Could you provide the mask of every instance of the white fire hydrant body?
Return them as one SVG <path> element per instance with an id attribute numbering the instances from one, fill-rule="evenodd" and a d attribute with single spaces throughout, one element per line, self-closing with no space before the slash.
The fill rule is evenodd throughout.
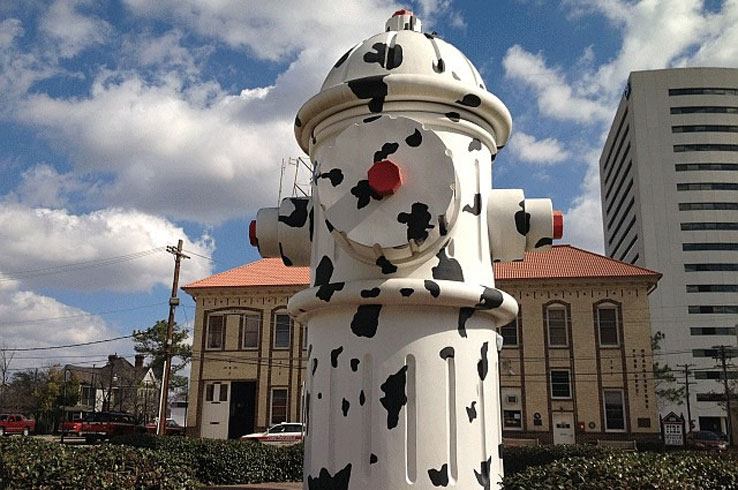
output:
<path id="1" fill-rule="evenodd" d="M 281 256 L 286 265 L 311 265 L 313 286 L 293 296 L 287 308 L 292 316 L 308 326 L 308 359 L 304 401 L 306 429 L 304 489 L 378 490 L 427 489 L 439 487 L 496 489 L 502 476 L 498 354 L 502 341 L 495 329 L 515 319 L 518 308 L 514 298 L 494 287 L 492 260 L 520 260 L 525 250 L 544 250 L 560 232 L 560 218 L 554 217 L 549 200 L 525 200 L 520 190 L 491 191 L 491 161 L 510 135 L 511 117 L 503 104 L 485 89 L 480 74 L 460 51 L 436 37 L 420 33 L 420 22 L 408 11 L 399 11 L 387 22 L 387 30 L 355 46 L 335 64 L 320 92 L 302 107 L 295 122 L 297 138 L 315 166 L 312 198 L 286 198 L 280 207 L 261 209 L 250 233 L 263 256 Z"/>

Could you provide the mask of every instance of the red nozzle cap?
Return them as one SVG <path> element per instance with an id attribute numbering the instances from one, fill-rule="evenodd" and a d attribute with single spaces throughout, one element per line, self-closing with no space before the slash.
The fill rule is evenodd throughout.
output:
<path id="1" fill-rule="evenodd" d="M 563 229 L 564 221 L 563 212 L 554 210 L 553 213 L 553 239 L 558 240 L 563 237 Z"/>
<path id="2" fill-rule="evenodd" d="M 405 9 L 400 9 L 393 14 L 392 17 L 403 15 L 414 15 L 412 11 Z"/>
<path id="3" fill-rule="evenodd" d="M 249 225 L 249 239 L 250 245 L 254 247 L 258 247 L 258 239 L 256 233 L 256 220 L 252 220 Z"/>
<path id="4" fill-rule="evenodd" d="M 371 189 L 381 196 L 388 196 L 394 194 L 403 183 L 402 175 L 400 169 L 396 164 L 389 160 L 384 160 L 374 163 L 368 172 L 368 182 Z"/>

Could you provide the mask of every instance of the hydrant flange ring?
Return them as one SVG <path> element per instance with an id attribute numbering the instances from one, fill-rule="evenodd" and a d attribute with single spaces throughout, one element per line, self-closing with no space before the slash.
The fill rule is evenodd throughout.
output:
<path id="1" fill-rule="evenodd" d="M 434 306 L 459 308 L 470 315 L 474 312 L 484 313 L 493 317 L 498 325 L 507 324 L 517 316 L 518 304 L 512 296 L 501 290 L 480 285 L 472 285 L 458 281 L 413 279 L 403 278 L 399 279 L 356 281 L 341 283 L 332 283 L 303 290 L 294 295 L 289 301 L 287 307 L 288 313 L 301 323 L 307 322 L 311 316 L 322 310 L 371 304 L 392 305 Z M 406 295 L 409 290 L 414 292 L 410 295 Z M 329 289 L 331 294 L 324 294 Z"/>

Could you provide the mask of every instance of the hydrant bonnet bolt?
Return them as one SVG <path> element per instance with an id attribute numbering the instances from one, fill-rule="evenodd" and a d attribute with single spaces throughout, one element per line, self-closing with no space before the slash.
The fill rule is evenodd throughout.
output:
<path id="1" fill-rule="evenodd" d="M 369 185 L 374 192 L 384 197 L 392 195 L 398 190 L 403 183 L 402 173 L 400 167 L 390 160 L 383 160 L 374 163 L 368 172 L 368 179 Z"/>

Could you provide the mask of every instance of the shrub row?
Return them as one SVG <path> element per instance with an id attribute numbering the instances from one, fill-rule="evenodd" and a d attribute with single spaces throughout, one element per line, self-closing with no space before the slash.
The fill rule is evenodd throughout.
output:
<path id="1" fill-rule="evenodd" d="M 302 445 L 278 447 L 232 440 L 218 440 L 175 437 L 164 437 L 145 434 L 116 437 L 109 442 L 116 445 L 132 446 L 176 455 L 193 468 L 197 479 L 204 484 L 231 484 L 294 481 L 302 481 L 303 449 Z"/>
<path id="2" fill-rule="evenodd" d="M 503 461 L 505 474 L 511 474 L 518 473 L 525 470 L 529 467 L 543 466 L 562 459 L 577 457 L 598 457 L 608 452 L 608 450 L 603 448 L 592 445 L 543 445 L 537 446 L 503 447 Z"/>
<path id="3" fill-rule="evenodd" d="M 616 451 L 605 451 L 600 454 L 568 457 L 556 460 L 544 466 L 531 466 L 523 471 L 509 474 L 504 478 L 503 490 L 538 490 L 569 489 L 586 490 L 603 489 L 624 490 L 649 489 L 672 490 L 707 490 L 718 489 L 725 490 L 738 489 L 738 467 L 735 457 L 692 452 L 652 453 L 628 453 Z"/>
<path id="4" fill-rule="evenodd" d="M 198 488 L 194 470 L 181 458 L 163 451 L 111 445 L 87 447 L 74 447 L 34 438 L 2 438 L 0 442 L 0 488 L 19 490 L 74 490 L 130 490 L 188 490 Z"/>

